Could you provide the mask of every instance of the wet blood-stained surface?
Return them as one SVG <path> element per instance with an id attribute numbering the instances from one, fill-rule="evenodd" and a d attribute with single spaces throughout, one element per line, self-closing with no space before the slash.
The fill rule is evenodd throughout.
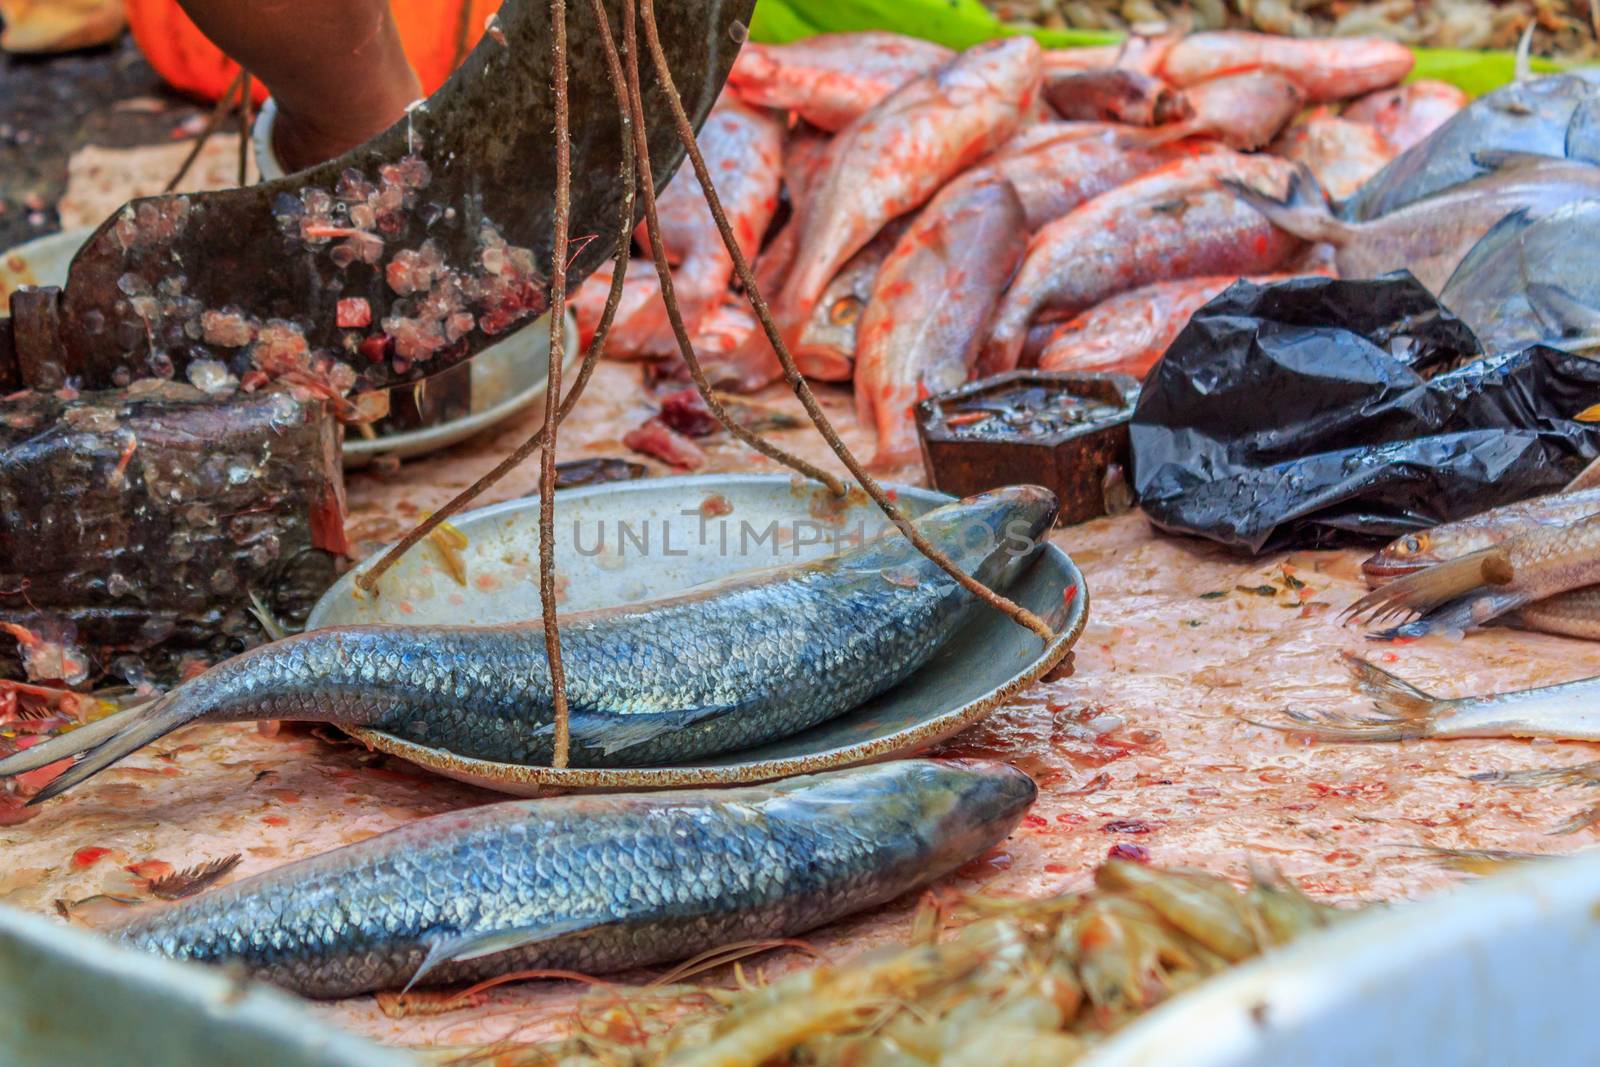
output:
<path id="1" fill-rule="evenodd" d="M 1359 549 L 1240 558 L 1200 541 L 1161 536 L 1136 512 L 1054 534 L 1087 575 L 1092 610 L 1069 677 L 1038 685 L 941 751 L 1011 760 L 1039 780 L 1041 798 L 1010 841 L 946 881 L 953 889 L 1038 896 L 1084 885 L 1093 866 L 1109 855 L 1242 876 L 1251 862 L 1275 864 L 1313 895 L 1340 903 L 1426 895 L 1462 879 L 1431 850 L 1448 847 L 1567 853 L 1594 843 L 1596 832 L 1549 833 L 1600 796 L 1552 787 L 1517 791 L 1467 779 L 1478 771 L 1571 765 L 1600 757 L 1600 746 L 1503 740 L 1418 741 L 1375 745 L 1314 744 L 1252 724 L 1293 708 L 1360 707 L 1338 653 L 1356 651 L 1424 688 L 1451 695 L 1497 691 L 1600 674 L 1600 645 L 1509 630 L 1395 646 L 1371 643 L 1338 615 L 1360 592 Z M 148 885 L 165 874 L 240 852 L 242 859 L 224 882 L 352 842 L 415 818 L 497 799 L 348 743 L 332 728 L 287 726 L 276 732 L 244 724 L 183 729 L 14 826 L 0 818 L 0 903 L 97 925 L 153 899 Z M 317 1014 L 388 1043 L 458 1045 L 553 1034 L 566 1026 L 577 991 L 572 985 L 541 981 L 501 987 L 462 1010 L 390 1018 L 371 996 L 313 1006 Z M 351 478 L 349 539 L 362 552 L 394 536 L 483 472 L 539 424 L 532 413 L 443 455 Z M 603 365 L 562 436 L 561 459 L 628 454 L 617 439 L 655 409 L 640 387 L 638 366 Z M 908 932 L 914 898 L 809 935 L 808 940 L 831 957 L 850 954 Z M 702 439 L 710 470 L 772 469 L 768 462 L 722 436 Z M 870 451 L 871 433 L 856 426 L 847 391 L 826 390 L 823 405 L 856 449 Z M 837 471 L 824 443 L 809 430 L 778 431 L 773 439 Z M 537 464 L 531 462 L 485 496 L 483 503 L 524 495 L 536 485 Z M 801 954 L 784 951 L 758 960 L 756 971 L 800 965 Z M 775 389 L 759 398 L 799 412 Z"/>

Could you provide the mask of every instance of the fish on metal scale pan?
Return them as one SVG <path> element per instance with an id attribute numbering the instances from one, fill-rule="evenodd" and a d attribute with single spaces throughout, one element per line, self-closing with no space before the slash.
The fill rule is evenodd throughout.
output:
<path id="1" fill-rule="evenodd" d="M 964 624 L 977 600 L 892 528 L 860 545 L 815 562 L 751 572 L 648 603 L 569 614 L 560 621 L 572 730 L 572 763 L 577 766 L 659 765 L 759 745 L 834 718 L 910 676 Z M 540 621 L 492 626 L 345 626 L 311 631 L 259 647 L 222 663 L 144 706 L 83 727 L 0 760 L 0 779 L 82 753 L 83 758 L 44 788 L 31 803 L 53 797 L 169 732 L 189 723 L 288 719 L 372 727 L 421 745 L 499 762 L 547 765 L 552 751 L 552 698 Z M 1054 495 L 1036 486 L 1000 489 L 938 508 L 916 520 L 917 529 L 978 581 L 1002 591 L 1031 564 L 1058 509 Z"/>
<path id="2" fill-rule="evenodd" d="M 180 960 L 238 966 L 251 976 L 311 997 L 342 997 L 403 986 L 471 981 L 530 968 L 602 973 L 682 959 L 728 943 L 796 935 L 926 885 L 986 852 L 1010 834 L 1037 794 L 1032 779 L 1000 762 L 915 759 L 824 773 L 736 789 L 570 797 L 498 803 L 432 817 L 136 916 L 105 933 L 122 944 Z"/>

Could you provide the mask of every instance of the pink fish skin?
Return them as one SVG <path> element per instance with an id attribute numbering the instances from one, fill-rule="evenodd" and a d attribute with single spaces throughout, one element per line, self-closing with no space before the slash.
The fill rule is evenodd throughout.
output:
<path id="1" fill-rule="evenodd" d="M 665 323 L 665 314 L 657 272 L 651 260 L 635 258 L 628 263 L 623 291 L 606 345 L 606 357 L 619 359 L 638 358 L 646 354 L 642 349 L 650 343 L 659 323 Z M 578 322 L 580 346 L 585 349 L 591 344 L 607 299 L 613 276 L 612 264 L 607 263 L 585 280 L 569 303 Z"/>
<path id="2" fill-rule="evenodd" d="M 1181 34 L 1169 33 L 1145 34 L 1131 33 L 1121 42 L 1116 44 L 1047 50 L 1042 56 L 1047 77 L 1063 74 L 1114 68 L 1146 74 L 1158 74 L 1166 54 L 1181 38 Z"/>
<path id="3" fill-rule="evenodd" d="M 1193 116 L 1174 127 L 1175 131 L 1191 134 L 1210 134 L 1237 150 L 1252 151 L 1267 145 L 1304 107 L 1307 95 L 1292 79 L 1271 70 L 1254 70 L 1222 75 L 1189 87 L 1183 92 Z"/>
<path id="4" fill-rule="evenodd" d="M 1061 119 L 1087 121 L 1115 121 L 1137 126 L 1147 126 L 1184 120 L 1192 116 L 1192 108 L 1184 95 L 1154 76 L 1133 71 L 1113 68 L 1046 77 L 1044 93 L 1054 111 Z"/>
<path id="5" fill-rule="evenodd" d="M 1159 73 L 1171 83 L 1184 88 L 1218 76 L 1252 70 L 1270 70 L 1292 79 L 1312 103 L 1331 102 L 1367 93 L 1399 83 L 1411 70 L 1416 59 L 1406 46 L 1378 38 L 1334 38 L 1298 39 L 1244 31 L 1219 31 L 1193 34 L 1175 43 L 1164 56 Z"/>
<path id="6" fill-rule="evenodd" d="M 1287 128 L 1270 149 L 1275 155 L 1306 165 L 1330 199 L 1340 202 L 1352 195 L 1374 174 L 1391 160 L 1396 152 L 1375 127 L 1334 115 L 1324 106 L 1308 113 Z"/>
<path id="7" fill-rule="evenodd" d="M 1088 135 L 1074 134 L 1029 147 L 1023 137 L 1015 138 L 992 159 L 968 172 L 992 174 L 1010 181 L 1023 205 L 1029 231 L 1035 231 L 1085 202 L 1161 165 L 1210 150 L 1204 142 L 1153 143 L 1147 131 L 1109 125 L 1104 132 Z M 1019 150 L 1011 147 L 1020 142 L 1026 146 Z"/>
<path id="8" fill-rule="evenodd" d="M 1467 94 L 1457 87 L 1441 81 L 1422 79 L 1405 85 L 1372 93 L 1350 103 L 1341 114 L 1341 118 L 1371 126 L 1382 136 L 1396 155 L 1419 143 L 1467 104 Z"/>
<path id="9" fill-rule="evenodd" d="M 921 399 L 961 384 L 970 377 L 993 307 L 1026 247 L 1025 215 L 1019 198 L 1006 180 L 977 174 L 952 182 L 924 208 L 884 262 L 857 331 L 856 399 L 861 417 L 874 421 L 879 432 L 875 467 L 894 467 L 915 457 L 918 447 L 912 406 Z"/>
<path id="10" fill-rule="evenodd" d="M 782 174 L 783 128 L 772 114 L 746 105 L 734 95 L 725 93 L 696 136 L 742 253 L 753 258 L 777 208 Z M 727 291 L 734 267 L 692 168 L 681 167 L 658 198 L 658 217 L 668 258 L 679 264 L 673 271 L 674 290 L 685 325 L 691 337 Z M 678 351 L 663 305 L 652 322 L 626 323 L 627 332 L 641 334 L 639 355 L 670 355 Z"/>
<path id="11" fill-rule="evenodd" d="M 826 286 L 844 264 L 890 220 L 922 205 L 948 180 L 1013 137 L 1036 100 L 1041 80 L 1040 49 L 1030 37 L 1013 37 L 974 46 L 932 74 L 909 82 L 841 132 L 827 151 L 828 165 L 802 212 L 799 254 L 772 307 L 787 344 L 794 344 Z M 772 353 L 741 355 L 740 363 L 751 368 L 765 365 L 767 381 L 781 373 Z M 768 348 L 764 335 L 751 341 L 756 348 Z"/>
<path id="12" fill-rule="evenodd" d="M 1038 359 L 1039 369 L 1080 373 L 1127 373 L 1143 380 L 1194 313 L 1238 280 L 1238 275 L 1226 274 L 1155 283 L 1112 297 L 1054 329 Z M 1297 276 L 1290 273 L 1252 277 L 1248 280 L 1265 284 Z"/>
<path id="13" fill-rule="evenodd" d="M 728 77 L 728 84 L 750 104 L 798 113 L 803 119 L 824 130 L 836 133 L 907 82 L 924 75 L 950 60 L 952 51 L 926 40 L 887 32 L 821 34 L 787 45 L 744 44 Z"/>
<path id="14" fill-rule="evenodd" d="M 1234 194 L 1218 186 L 1218 178 L 1229 178 L 1255 186 L 1285 190 L 1294 172 L 1293 164 L 1268 156 L 1248 156 L 1221 149 L 1167 164 L 1087 202 L 1041 229 L 1032 239 L 1016 278 L 998 306 L 983 362 L 990 371 L 1015 368 L 1032 321 L 1041 309 L 1052 308 L 1073 315 L 1126 290 L 1160 281 L 1212 274 L 1271 272 L 1304 248 L 1304 242 L 1272 225 L 1263 226 L 1228 203 Z"/>
<path id="15" fill-rule="evenodd" d="M 884 262 L 913 220 L 904 216 L 890 222 L 860 251 L 846 263 L 830 282 L 801 332 L 793 349 L 797 366 L 809 379 L 829 381 L 849 381 L 852 377 L 857 348 L 857 335 L 862 313 L 871 297 L 878 274 Z"/>
<path id="16" fill-rule="evenodd" d="M 1121 51 L 1121 44 L 1051 49 L 1045 50 L 1042 55 L 1042 62 L 1046 76 L 1061 75 L 1114 68 Z"/>

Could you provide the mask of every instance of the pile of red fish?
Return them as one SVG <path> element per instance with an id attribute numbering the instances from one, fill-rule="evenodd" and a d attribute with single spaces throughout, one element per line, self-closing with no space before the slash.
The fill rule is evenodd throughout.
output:
<path id="1" fill-rule="evenodd" d="M 981 44 L 958 54 L 921 39 L 873 32 L 822 36 L 782 46 L 746 45 L 699 140 L 729 217 L 800 368 L 810 379 L 854 383 L 859 412 L 879 431 L 878 466 L 901 464 L 918 450 L 911 409 L 920 398 L 1025 363 L 1058 370 L 1146 373 L 1194 310 L 1235 280 L 1328 271 L 1303 240 L 1279 228 L 1220 184 L 1226 179 L 1281 198 L 1300 164 L 1310 169 L 1332 200 L 1346 197 L 1397 153 L 1424 137 L 1467 102 L 1459 89 L 1428 81 L 1395 88 L 1414 63 L 1407 48 L 1377 39 L 1296 40 L 1236 32 L 1133 38 L 1120 46 L 1050 51 L 1024 36 Z M 779 362 L 744 299 L 693 172 L 684 166 L 659 198 L 662 238 L 685 323 L 712 378 L 727 389 L 754 390 L 780 377 Z M 623 358 L 677 358 L 653 263 L 642 255 L 631 263 L 608 353 Z M 608 269 L 589 280 L 573 300 L 587 342 L 612 281 Z"/>

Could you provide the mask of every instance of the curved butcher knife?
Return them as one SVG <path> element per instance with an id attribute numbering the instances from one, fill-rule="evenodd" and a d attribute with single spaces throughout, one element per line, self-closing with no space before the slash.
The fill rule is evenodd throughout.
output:
<path id="1" fill-rule="evenodd" d="M 64 289 L 40 288 L 14 294 L 11 320 L 0 319 L 0 389 L 57 387 L 69 379 L 88 389 L 118 387 L 143 377 L 185 378 L 198 360 L 214 361 L 242 378 L 313 377 L 341 390 L 385 388 L 446 370 L 546 311 L 555 182 L 552 73 L 548 0 L 507 0 L 457 74 L 395 126 L 338 159 L 269 183 L 215 192 L 169 195 L 132 201 L 100 226 L 74 260 Z M 570 290 L 613 253 L 622 151 L 617 109 L 590 3 L 568 2 L 572 152 Z M 660 34 L 674 79 L 697 126 L 719 93 L 747 26 L 755 0 L 658 0 Z M 647 60 L 640 65 L 651 158 L 659 189 L 683 157 L 662 90 Z M 620 38 L 621 2 L 606 0 L 613 30 Z"/>

